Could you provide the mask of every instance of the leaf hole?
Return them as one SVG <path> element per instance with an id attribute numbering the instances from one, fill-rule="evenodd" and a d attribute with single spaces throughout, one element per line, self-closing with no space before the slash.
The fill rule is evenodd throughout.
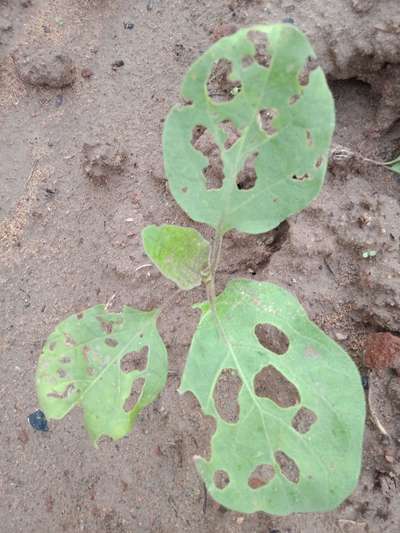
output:
<path id="1" fill-rule="evenodd" d="M 202 153 L 209 161 L 208 166 L 203 169 L 203 173 L 205 180 L 206 189 L 218 189 L 222 187 L 224 178 L 223 165 L 218 145 L 214 141 L 213 137 L 207 128 L 198 125 L 193 128 L 192 135 L 192 144 L 194 148 Z"/>
<path id="2" fill-rule="evenodd" d="M 313 424 L 317 421 L 317 417 L 315 413 L 311 410 L 305 407 L 301 407 L 293 418 L 292 421 L 292 427 L 298 432 L 302 434 L 307 433 L 310 429 Z"/>
<path id="3" fill-rule="evenodd" d="M 51 342 L 48 347 L 49 351 L 54 351 L 55 348 L 57 344 L 56 342 Z"/>
<path id="4" fill-rule="evenodd" d="M 258 465 L 250 475 L 248 481 L 248 485 L 253 489 L 257 489 L 262 487 L 268 484 L 275 476 L 275 472 L 273 466 L 269 464 L 261 464 L 263 465 Z"/>
<path id="5" fill-rule="evenodd" d="M 214 483 L 217 488 L 221 490 L 225 489 L 228 485 L 230 481 L 230 480 L 229 476 L 227 472 L 223 470 L 217 470 L 214 474 Z"/>
<path id="6" fill-rule="evenodd" d="M 91 367 L 87 367 L 86 370 L 87 375 L 92 377 L 93 376 L 97 373 L 96 372 L 95 368 Z"/>
<path id="7" fill-rule="evenodd" d="M 184 186 L 186 187 L 182 187 L 181 190 L 181 192 L 186 193 L 188 191 L 188 187 Z"/>
<path id="8" fill-rule="evenodd" d="M 270 399 L 280 407 L 285 408 L 292 407 L 300 402 L 300 396 L 298 390 L 295 385 L 285 378 L 286 377 L 273 366 L 271 365 L 263 368 L 254 378 L 254 386 L 255 394 L 259 397 Z"/>
<path id="9" fill-rule="evenodd" d="M 295 461 L 282 451 L 278 450 L 275 454 L 275 458 L 280 468 L 282 475 L 286 477 L 290 481 L 293 483 L 298 483 L 300 478 L 300 472 L 298 467 Z"/>
<path id="10" fill-rule="evenodd" d="M 289 97 L 289 105 L 293 105 L 300 99 L 300 95 L 299 94 L 295 94 Z"/>
<path id="11" fill-rule="evenodd" d="M 289 340 L 285 333 L 281 330 L 271 324 L 266 323 L 262 324 L 261 323 L 256 325 L 255 330 L 255 334 L 258 340 L 263 347 L 272 352 L 278 355 L 284 355 L 288 351 L 289 345 Z"/>
<path id="12" fill-rule="evenodd" d="M 112 333 L 113 326 L 112 322 L 110 322 L 104 319 L 100 316 L 98 316 L 95 318 L 99 321 L 101 328 L 105 333 L 110 334 Z"/>
<path id="13" fill-rule="evenodd" d="M 308 173 L 306 173 L 302 175 L 293 175 L 292 178 L 295 182 L 296 181 L 302 182 L 310 179 L 310 177 Z"/>
<path id="14" fill-rule="evenodd" d="M 90 348 L 86 345 L 85 345 L 82 350 L 83 356 L 86 361 L 88 361 L 89 357 Z"/>
<path id="15" fill-rule="evenodd" d="M 119 344 L 117 340 L 109 337 L 105 339 L 105 344 L 110 347 L 115 347 Z"/>
<path id="16" fill-rule="evenodd" d="M 316 69 L 319 65 L 317 59 L 310 56 L 309 56 L 305 65 L 299 74 L 298 79 L 301 86 L 305 86 L 308 85 L 311 72 Z"/>
<path id="17" fill-rule="evenodd" d="M 226 139 L 224 143 L 224 148 L 227 150 L 231 148 L 236 142 L 240 137 L 240 133 L 233 122 L 230 120 L 224 120 L 224 121 L 220 123 L 220 126 L 226 134 Z"/>
<path id="18" fill-rule="evenodd" d="M 135 406 L 138 402 L 140 398 L 145 381 L 143 377 L 138 379 L 134 380 L 130 393 L 128 397 L 124 403 L 123 408 L 125 412 L 130 412 Z"/>
<path id="19" fill-rule="evenodd" d="M 248 190 L 254 188 L 255 184 L 256 184 L 257 176 L 255 168 L 255 162 L 259 152 L 255 152 L 246 159 L 243 169 L 238 174 L 236 182 L 239 190 Z"/>
<path id="20" fill-rule="evenodd" d="M 113 440 L 110 436 L 106 435 L 102 435 L 97 441 L 97 446 L 100 448 L 105 448 L 109 446 L 109 445 L 113 443 Z"/>
<path id="21" fill-rule="evenodd" d="M 257 63 L 261 66 L 267 68 L 271 65 L 271 55 L 267 53 L 268 43 L 267 35 L 263 32 L 251 30 L 247 34 L 248 39 L 254 44 L 255 48 L 255 53 L 254 58 Z"/>
<path id="22" fill-rule="evenodd" d="M 196 453 L 204 457 L 207 461 L 211 461 L 211 444 L 214 433 L 215 434 L 217 426 L 216 420 L 213 416 L 205 415 L 196 396 L 192 392 L 188 391 L 181 397 L 181 405 L 190 429 L 190 434 L 196 434 Z"/>
<path id="23" fill-rule="evenodd" d="M 72 336 L 65 332 L 64 333 L 64 342 L 67 347 L 74 347 L 76 346 L 76 342 L 73 338 Z"/>
<path id="24" fill-rule="evenodd" d="M 67 374 L 65 370 L 61 368 L 60 367 L 57 371 L 57 373 L 61 379 L 65 378 Z"/>
<path id="25" fill-rule="evenodd" d="M 243 57 L 241 62 L 243 68 L 247 68 L 253 64 L 254 63 L 254 59 L 253 56 L 249 55 L 247 55 Z"/>
<path id="26" fill-rule="evenodd" d="M 215 62 L 211 71 L 207 84 L 207 89 L 209 97 L 216 102 L 220 102 L 232 100 L 241 88 L 241 82 L 238 80 L 231 80 L 230 76 L 232 72 L 232 62 L 224 58 Z"/>
<path id="27" fill-rule="evenodd" d="M 278 113 L 276 109 L 271 108 L 267 108 L 259 111 L 260 123 L 262 128 L 268 135 L 272 135 L 276 133 L 278 130 L 272 126 L 272 124 L 273 120 L 277 117 Z"/>
<path id="28" fill-rule="evenodd" d="M 311 131 L 308 129 L 306 129 L 306 140 L 308 145 L 311 146 L 313 145 L 313 140 Z"/>
<path id="29" fill-rule="evenodd" d="M 65 364 L 69 364 L 71 361 L 70 357 L 64 356 L 63 356 L 59 359 L 60 363 Z"/>
<path id="30" fill-rule="evenodd" d="M 134 371 L 144 371 L 147 365 L 148 347 L 146 346 L 139 351 L 134 352 L 130 352 L 124 355 L 120 362 L 120 367 L 123 372 L 128 373 Z"/>
<path id="31" fill-rule="evenodd" d="M 242 384 L 242 380 L 238 375 L 236 370 L 232 369 L 223 369 L 220 374 L 218 380 L 214 389 L 213 396 L 217 412 L 224 421 L 230 423 L 236 423 L 239 419 L 240 409 L 238 401 L 238 397 Z"/>
<path id="32" fill-rule="evenodd" d="M 50 393 L 47 394 L 48 397 L 65 400 L 65 399 L 69 398 L 74 394 L 80 393 L 79 392 L 79 391 L 74 384 L 70 383 L 61 394 L 61 392 L 54 391 Z"/>
<path id="33" fill-rule="evenodd" d="M 315 164 L 316 169 L 317 168 L 320 168 L 323 162 L 323 158 L 321 157 L 319 158 L 318 158 Z"/>

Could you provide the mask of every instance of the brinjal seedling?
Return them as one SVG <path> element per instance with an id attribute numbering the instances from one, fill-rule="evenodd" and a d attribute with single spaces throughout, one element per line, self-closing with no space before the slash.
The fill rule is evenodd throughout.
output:
<path id="1" fill-rule="evenodd" d="M 232 279 L 220 294 L 216 293 L 215 282 L 223 237 L 231 229 L 256 235 L 273 229 L 288 217 L 305 208 L 318 194 L 323 183 L 334 124 L 334 103 L 323 73 L 305 36 L 290 24 L 246 28 L 217 42 L 190 67 L 182 85 L 183 104 L 174 106 L 166 120 L 163 137 L 165 170 L 173 196 L 190 218 L 213 227 L 214 235 L 210 244 L 195 229 L 167 225 L 146 227 L 142 234 L 145 251 L 160 271 L 183 291 L 205 285 L 207 301 L 197 304 L 201 317 L 190 348 L 179 392 L 190 391 L 197 399 L 204 414 L 213 417 L 217 426 L 211 440 L 211 458 L 195 458 L 197 469 L 212 497 L 224 506 L 245 513 L 262 511 L 283 516 L 291 512 L 326 511 L 337 507 L 353 490 L 359 477 L 365 412 L 364 394 L 359 373 L 349 356 L 311 321 L 295 296 L 275 284 L 245 279 Z M 146 312 L 126 307 L 119 313 L 109 312 L 102 304 L 71 316 L 59 324 L 46 342 L 37 368 L 37 388 L 40 406 L 48 418 L 62 419 L 76 405 L 82 406 L 86 427 L 94 443 L 104 434 L 118 440 L 131 430 L 139 412 L 161 393 L 167 378 L 167 352 L 157 329 L 158 310 Z M 228 417 L 216 400 L 216 390 L 226 375 L 233 377 L 238 410 L 234 417 Z M 199 137 L 212 142 L 220 157 L 222 173 L 217 176 L 209 171 L 210 161 Z M 265 326 L 285 340 L 283 349 L 264 342 L 257 331 Z M 286 397 L 271 394 L 275 383 L 284 382 L 291 394 Z"/>

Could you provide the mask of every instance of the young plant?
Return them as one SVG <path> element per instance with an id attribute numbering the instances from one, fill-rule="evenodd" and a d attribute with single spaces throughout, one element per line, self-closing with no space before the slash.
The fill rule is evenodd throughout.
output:
<path id="1" fill-rule="evenodd" d="M 275 284 L 244 279 L 231 280 L 220 294 L 216 295 L 215 282 L 223 237 L 231 229 L 253 234 L 270 231 L 287 218 L 305 208 L 320 191 L 326 170 L 327 158 L 334 126 L 334 103 L 322 70 L 315 65 L 314 52 L 305 36 L 292 25 L 281 24 L 243 29 L 217 42 L 191 66 L 181 87 L 185 104 L 175 106 L 166 119 L 163 140 L 165 167 L 172 194 L 188 216 L 215 229 L 211 245 L 194 229 L 167 225 L 146 227 L 142 234 L 145 251 L 162 273 L 185 291 L 204 284 L 208 301 L 196 305 L 202 316 L 193 338 L 179 392 L 191 391 L 197 399 L 204 414 L 215 418 L 216 430 L 212 438 L 210 459 L 196 457 L 196 467 L 212 497 L 224 506 L 245 513 L 262 511 L 283 516 L 291 512 L 326 511 L 337 507 L 353 490 L 359 477 L 365 411 L 364 396 L 358 371 L 349 356 L 313 323 L 295 297 Z M 118 440 L 130 431 L 139 412 L 159 395 L 165 385 L 167 374 L 167 352 L 157 330 L 158 311 L 145 312 L 126 307 L 119 313 L 111 313 L 102 304 L 67 318 L 57 326 L 44 347 L 37 370 L 37 388 L 40 405 L 47 417 L 61 419 L 77 404 L 83 407 L 86 427 L 94 443 L 104 434 Z M 202 132 L 214 141 L 223 164 L 223 179 L 209 182 L 208 158 L 196 148 L 196 140 Z M 215 398 L 218 385 L 227 374 L 234 378 L 239 412 L 234 419 L 227 418 Z M 273 326 L 287 342 L 282 350 L 260 341 L 255 329 L 262 325 Z M 285 383 L 292 392 L 291 398 L 274 397 L 264 380 L 269 377 Z M 253 179 L 243 179 L 244 171 L 253 165 Z M 221 83 L 217 95 L 212 88 L 217 77 Z M 126 373 L 127 358 L 136 368 Z M 136 392 L 137 400 L 132 404 L 131 391 Z"/>

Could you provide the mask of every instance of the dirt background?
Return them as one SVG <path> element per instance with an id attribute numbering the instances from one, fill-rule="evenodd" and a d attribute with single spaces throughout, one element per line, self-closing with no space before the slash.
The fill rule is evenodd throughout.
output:
<path id="1" fill-rule="evenodd" d="M 393 174 L 343 150 L 339 145 L 367 157 L 386 160 L 400 151 L 400 8 L 398 0 L 289 0 L 271 1 L 219 0 L 103 0 L 0 0 L 0 240 L 1 246 L 0 297 L 1 403 L 0 450 L 0 532 L 28 532 L 234 532 L 281 533 L 348 532 L 396 533 L 400 530 L 399 377 L 390 371 L 369 371 L 362 365 L 366 334 L 381 331 L 400 333 L 399 211 L 400 180 Z M 194 401 L 176 393 L 190 339 L 198 317 L 188 304 L 203 298 L 201 290 L 183 296 L 161 321 L 161 331 L 169 351 L 170 371 L 167 388 L 157 402 L 143 412 L 131 436 L 117 443 L 104 442 L 97 451 L 91 446 L 78 409 L 59 423 L 51 422 L 48 434 L 31 429 L 26 416 L 37 408 L 33 375 L 42 344 L 55 325 L 69 314 L 113 297 L 112 310 L 128 304 L 149 310 L 173 295 L 174 287 L 149 266 L 140 243 L 140 229 L 150 223 L 191 224 L 170 196 L 163 173 L 161 139 L 164 116 L 177 99 L 180 81 L 189 64 L 231 25 L 279 21 L 290 16 L 312 41 L 331 83 L 338 111 L 335 144 L 323 193 L 310 207 L 271 234 L 247 237 L 232 233 L 226 238 L 218 285 L 220 291 L 230 275 L 275 281 L 292 290 L 321 327 L 349 351 L 370 384 L 371 404 L 391 437 L 383 436 L 369 415 L 366 429 L 362 475 L 357 490 L 334 513 L 275 517 L 260 513 L 247 516 L 222 509 L 208 498 L 193 465 L 192 455 L 205 453 L 208 442 L 206 427 Z M 21 55 L 61 53 L 68 55 L 76 69 L 74 84 L 64 88 L 39 87 L 22 81 Z M 104 183 L 87 175 L 102 175 L 102 170 L 111 177 Z M 364 250 L 377 250 L 376 258 L 362 259 Z"/>

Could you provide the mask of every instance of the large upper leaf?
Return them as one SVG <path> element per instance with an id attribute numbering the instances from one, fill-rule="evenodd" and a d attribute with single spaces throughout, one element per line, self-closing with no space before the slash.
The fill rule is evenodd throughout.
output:
<path id="1" fill-rule="evenodd" d="M 181 289 L 189 290 L 201 284 L 202 280 L 202 276 L 208 264 L 209 248 L 209 244 L 202 236 L 199 232 L 194 229 L 172 225 L 163 225 L 159 227 L 151 225 L 143 229 L 142 235 L 144 250 L 160 271 L 168 278 L 175 282 Z"/>
<path id="2" fill-rule="evenodd" d="M 80 313 L 69 317 L 58 325 L 48 338 L 39 361 L 36 378 L 37 390 L 40 406 L 48 418 L 62 419 L 74 406 L 82 406 L 84 413 L 85 425 L 92 439 L 95 443 L 103 434 L 119 440 L 131 430 L 140 411 L 157 397 L 165 385 L 167 376 L 167 353 L 156 327 L 158 311 L 144 312 L 125 306 L 120 314 L 108 312 L 103 305 L 98 305 Z M 143 387 L 135 405 L 126 411 L 123 406 L 130 396 L 132 389 L 138 379 L 144 380 Z M 131 358 L 132 370 L 121 368 L 121 362 L 127 361 Z"/>
<path id="3" fill-rule="evenodd" d="M 283 515 L 293 512 L 324 511 L 334 508 L 353 491 L 359 475 L 365 410 L 363 390 L 358 372 L 353 362 L 342 349 L 311 322 L 295 297 L 276 285 L 245 280 L 239 280 L 230 283 L 217 299 L 216 308 L 219 326 L 217 325 L 207 304 L 202 304 L 202 317 L 194 337 L 179 392 L 192 391 L 197 398 L 204 413 L 216 418 L 216 431 L 212 438 L 210 461 L 198 457 L 196 464 L 210 494 L 224 506 L 242 512 L 264 511 L 272 514 Z M 298 391 L 298 399 L 293 405 L 282 407 L 270 398 L 256 393 L 255 378 L 264 367 L 272 367 L 282 374 Z M 240 408 L 238 421 L 230 423 L 219 414 L 214 394 L 217 381 L 224 369 L 232 369 L 241 381 L 241 386 L 237 399 Z M 262 346 L 255 333 L 256 325 L 266 323 L 275 326 L 287 336 L 289 346 L 285 355 L 278 355 Z M 290 481 L 280 468 L 278 458 L 283 453 L 298 466 L 298 481 Z M 271 470 L 273 479 L 262 486 L 256 481 L 252 489 L 248 480 L 257 467 Z M 300 409 L 305 413 L 312 412 L 316 420 L 306 431 L 295 429 Z M 215 474 L 222 471 L 230 481 L 225 488 L 217 488 Z"/>
<path id="4" fill-rule="evenodd" d="M 309 82 L 305 85 L 311 65 L 307 60 L 314 57 L 314 53 L 306 37 L 292 25 L 277 24 L 269 26 L 260 25 L 242 30 L 217 42 L 192 65 L 183 82 L 182 95 L 188 104 L 174 107 L 166 120 L 163 138 L 165 168 L 172 193 L 177 201 L 192 219 L 207 223 L 224 231 L 234 228 L 250 233 L 265 232 L 275 227 L 283 220 L 307 206 L 320 190 L 326 170 L 328 151 L 334 127 L 334 103 L 322 71 L 319 67 L 309 73 Z M 200 125 L 206 129 L 218 147 L 223 164 L 224 177 L 221 188 L 207 189 L 204 171 L 210 160 L 192 144 L 193 135 Z M 207 86 L 210 75 L 228 82 L 221 73 L 214 75 L 213 67 L 220 60 L 229 60 L 232 69 L 229 79 L 236 82 L 230 101 L 219 101 L 209 96 Z M 251 158 L 255 158 L 254 165 L 257 177 L 254 187 L 241 190 L 237 184 L 238 175 L 245 168 Z M 233 126 L 240 136 L 232 146 L 225 129 Z M 267 37 L 266 51 L 253 43 L 261 36 Z"/>

